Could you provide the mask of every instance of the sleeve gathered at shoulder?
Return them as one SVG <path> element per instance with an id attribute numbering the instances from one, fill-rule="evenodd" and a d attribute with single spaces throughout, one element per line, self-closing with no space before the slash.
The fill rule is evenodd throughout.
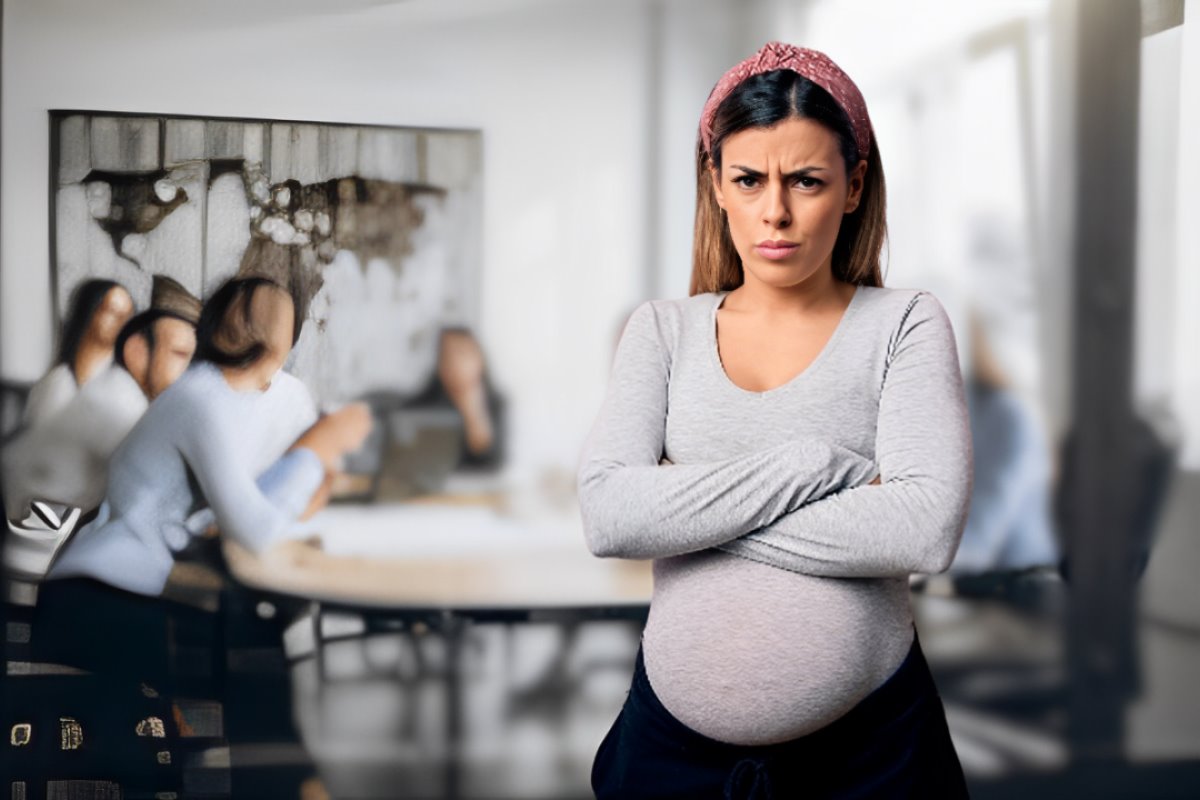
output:
<path id="1" fill-rule="evenodd" d="M 709 548 L 756 530 L 809 501 L 861 482 L 873 474 L 873 463 L 846 448 L 818 441 L 789 441 L 756 453 L 713 462 L 662 465 L 670 374 L 674 355 L 667 343 L 677 338 L 664 334 L 655 301 L 646 301 L 634 310 L 627 322 L 614 355 L 606 396 L 583 449 L 577 484 L 584 531 L 589 548 L 595 555 L 628 558 L 658 558 Z"/>
<path id="2" fill-rule="evenodd" d="M 808 504 L 745 537 L 719 546 L 727 552 L 806 574 L 839 577 L 877 577 L 940 572 L 950 567 L 966 521 L 973 478 L 972 445 L 964 386 L 953 329 L 944 307 L 930 292 L 919 292 L 909 303 L 889 343 L 878 412 L 876 454 L 882 484 L 857 486 Z"/>
<path id="3" fill-rule="evenodd" d="M 289 433 L 295 432 L 294 439 L 317 421 L 320 415 L 314 398 L 307 385 L 298 377 L 288 372 L 281 370 L 274 379 L 282 384 L 281 388 L 286 388 L 286 410 Z"/>

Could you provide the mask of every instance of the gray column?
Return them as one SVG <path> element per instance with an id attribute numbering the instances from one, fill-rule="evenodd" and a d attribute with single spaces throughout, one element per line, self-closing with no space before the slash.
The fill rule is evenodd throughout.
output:
<path id="1" fill-rule="evenodd" d="M 1070 703 L 1069 738 L 1075 760 L 1121 759 L 1125 705 L 1135 685 L 1134 629 L 1136 596 L 1131 575 L 1132 515 L 1137 484 L 1132 389 L 1134 282 L 1137 202 L 1137 138 L 1141 24 L 1139 4 L 1122 0 L 1093 0 L 1076 4 L 1075 185 L 1072 388 L 1071 410 L 1073 446 L 1064 476 L 1062 510 L 1071 581 L 1066 629 Z"/>

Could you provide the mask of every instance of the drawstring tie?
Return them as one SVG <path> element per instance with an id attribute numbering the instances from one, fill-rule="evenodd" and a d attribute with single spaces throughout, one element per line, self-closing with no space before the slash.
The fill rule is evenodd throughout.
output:
<path id="1" fill-rule="evenodd" d="M 759 759 L 745 758 L 736 763 L 728 776 L 724 790 L 726 800 L 772 800 L 773 794 L 770 782 L 770 778 L 764 761 Z"/>

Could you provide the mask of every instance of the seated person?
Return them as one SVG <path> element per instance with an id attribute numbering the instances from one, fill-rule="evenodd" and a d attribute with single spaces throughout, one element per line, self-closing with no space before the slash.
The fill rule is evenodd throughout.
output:
<path id="1" fill-rule="evenodd" d="M 35 426 L 56 413 L 92 378 L 100 373 L 112 360 L 117 335 L 134 311 L 134 303 L 128 290 L 112 280 L 93 279 L 81 283 L 73 293 L 69 312 L 65 318 L 60 347 L 55 364 L 31 389 L 25 406 L 22 423 L 27 426 Z"/>
<path id="2" fill-rule="evenodd" d="M 1056 565 L 1059 550 L 1051 512 L 1051 453 L 1044 432 L 1035 415 L 1016 392 L 990 346 L 979 316 L 971 317 L 972 366 L 966 385 L 974 458 L 974 475 L 969 512 L 959 548 L 948 572 L 954 576 L 968 576 L 991 572 L 1013 572 Z"/>
<path id="3" fill-rule="evenodd" d="M 3 454 L 3 473 L 8 516 L 15 521 L 25 520 L 35 499 L 91 511 L 102 501 L 107 479 L 108 463 L 114 451 L 144 413 L 149 403 L 184 372 L 195 349 L 195 322 L 174 312 L 153 308 L 133 317 L 125 324 L 116 340 L 114 362 L 89 381 L 57 413 L 16 435 Z"/>
<path id="4" fill-rule="evenodd" d="M 163 592 L 176 557 L 198 532 L 186 523 L 205 504 L 210 505 L 219 531 L 257 553 L 284 537 L 308 532 L 302 521 L 322 503 L 341 454 L 358 447 L 369 431 L 371 415 L 363 405 L 353 404 L 318 420 L 311 396 L 299 380 L 280 369 L 299 335 L 300 323 L 290 294 L 269 280 L 252 278 L 229 281 L 205 304 L 197 329 L 197 349 L 192 366 L 156 399 L 112 457 L 106 496 L 95 519 L 78 531 L 59 552 L 39 590 L 35 630 L 55 632 L 35 647 L 43 659 L 116 674 L 164 677 L 167 673 Z M 270 496 L 261 487 L 258 476 L 269 479 Z M 140 620 L 132 628 L 124 620 Z"/>
<path id="5" fill-rule="evenodd" d="M 219 530 L 255 552 L 303 527 L 296 524 L 344 452 L 357 447 L 369 429 L 370 417 L 364 406 L 351 405 L 318 421 L 311 396 L 299 380 L 280 369 L 301 329 L 290 294 L 267 279 L 253 278 L 230 281 L 207 302 L 198 325 L 195 362 L 146 412 L 113 458 L 106 498 L 96 519 L 70 541 L 49 571 L 49 579 L 85 575 L 128 591 L 153 596 L 160 594 L 176 553 L 188 544 L 187 519 L 204 504 L 211 505 Z M 291 467 L 276 502 L 265 496 L 257 483 L 258 476 L 280 458 Z"/>
<path id="6" fill-rule="evenodd" d="M 505 456 L 505 401 L 491 383 L 481 345 L 469 329 L 460 326 L 444 327 L 440 334 L 436 372 L 422 391 L 404 402 L 403 408 L 454 407 L 462 421 L 462 441 L 453 466 L 465 469 L 482 471 L 493 470 L 502 464 Z"/>
<path id="7" fill-rule="evenodd" d="M 281 368 L 300 332 L 300 319 L 290 293 L 265 279 L 240 279 L 224 284 L 204 306 L 196 331 L 197 346 L 193 364 L 153 402 L 111 458 L 106 496 L 95 519 L 78 531 L 60 551 L 39 589 L 31 643 L 36 659 L 85 668 L 104 684 L 93 696 L 136 694 L 139 682 L 151 689 L 164 702 L 178 694 L 174 631 L 207 632 L 208 642 L 218 642 L 215 617 L 162 596 L 176 557 L 194 538 L 186 520 L 206 504 L 211 507 L 219 532 L 258 552 L 283 537 L 305 531 L 303 520 L 318 508 L 341 454 L 358 446 L 369 431 L 370 417 L 364 406 L 352 405 L 319 419 L 307 388 Z M 113 774 L 118 781 L 158 779 L 157 763 L 114 763 Z M 165 713 L 171 740 L 177 733 Z"/>

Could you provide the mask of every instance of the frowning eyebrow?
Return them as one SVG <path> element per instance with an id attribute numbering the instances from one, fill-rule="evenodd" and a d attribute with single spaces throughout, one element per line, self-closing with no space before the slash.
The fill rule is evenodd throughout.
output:
<path id="1" fill-rule="evenodd" d="M 794 179 L 804 177 L 812 173 L 827 171 L 826 168 L 817 166 L 807 166 L 788 173 L 784 177 L 788 179 Z M 729 167 L 742 171 L 745 175 L 756 178 L 761 178 L 765 177 L 765 173 L 742 165 L 732 164 Z"/>

